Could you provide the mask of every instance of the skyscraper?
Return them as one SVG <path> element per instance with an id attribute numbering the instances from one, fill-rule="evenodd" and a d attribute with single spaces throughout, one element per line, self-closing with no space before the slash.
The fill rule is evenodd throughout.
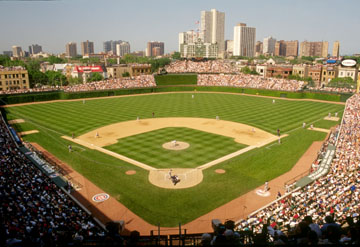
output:
<path id="1" fill-rule="evenodd" d="M 234 27 L 234 50 L 233 55 L 235 56 L 239 56 L 254 57 L 255 53 L 256 28 L 252 27 L 247 27 L 245 23 L 240 23 Z"/>
<path id="2" fill-rule="evenodd" d="M 34 45 L 29 46 L 29 53 L 32 55 L 37 54 L 41 52 L 42 52 L 42 48 L 41 46 L 37 44 L 32 44 Z"/>
<path id="3" fill-rule="evenodd" d="M 66 56 L 69 57 L 76 57 L 77 55 L 77 44 L 74 42 L 70 42 L 66 44 Z"/>
<path id="4" fill-rule="evenodd" d="M 275 46 L 275 50 L 274 55 L 277 56 L 290 56 L 297 57 L 298 55 L 298 48 L 299 44 L 297 40 L 289 41 L 279 40 L 281 41 L 276 41 Z"/>
<path id="5" fill-rule="evenodd" d="M 275 52 L 275 47 L 276 39 L 272 38 L 272 36 L 268 36 L 270 37 L 264 38 L 263 43 L 263 53 L 266 54 L 274 54 Z"/>
<path id="6" fill-rule="evenodd" d="M 300 43 L 300 50 L 299 55 L 300 57 L 305 56 L 315 56 L 322 57 L 324 58 L 328 56 L 328 42 L 326 41 L 316 42 L 312 42 L 304 41 Z"/>
<path id="7" fill-rule="evenodd" d="M 154 49 L 152 48 L 156 47 L 159 47 L 160 49 L 157 53 L 156 55 L 159 56 L 165 55 L 164 54 L 164 42 L 152 41 L 150 42 L 148 42 L 147 45 L 146 52 L 146 56 L 151 57 L 155 56 L 153 53 Z"/>
<path id="8" fill-rule="evenodd" d="M 103 47 L 104 53 L 108 53 L 111 52 L 112 54 L 116 54 L 117 50 L 116 52 L 116 47 L 117 45 L 122 43 L 124 41 L 120 40 L 115 41 L 109 40 L 111 41 L 107 41 L 103 42 Z"/>
<path id="9" fill-rule="evenodd" d="M 285 57 L 286 56 L 292 56 L 297 57 L 298 55 L 298 50 L 299 44 L 298 40 L 294 40 L 292 41 L 285 41 L 286 49 Z"/>
<path id="10" fill-rule="evenodd" d="M 255 52 L 256 56 L 258 56 L 262 54 L 263 52 L 263 42 L 259 41 L 257 41 L 255 45 Z"/>
<path id="11" fill-rule="evenodd" d="M 87 40 L 88 41 L 82 42 L 81 43 L 81 51 L 83 56 L 90 54 L 94 54 L 94 43 Z"/>
<path id="12" fill-rule="evenodd" d="M 340 54 L 339 55 L 340 45 L 339 41 L 335 41 L 333 45 L 332 57 L 333 56 L 338 58 Z"/>
<path id="13" fill-rule="evenodd" d="M 224 38 L 225 28 L 225 14 L 224 12 L 220 12 L 215 9 L 211 9 L 211 11 L 201 11 L 201 37 L 204 43 L 213 43 L 211 44 L 217 43 L 218 45 L 218 51 L 220 56 L 223 56 L 225 49 L 225 42 Z"/>
<path id="14" fill-rule="evenodd" d="M 234 44 L 233 40 L 226 40 L 225 43 L 225 49 L 226 53 L 228 53 L 230 55 L 234 54 L 233 53 L 233 48 Z"/>
<path id="15" fill-rule="evenodd" d="M 13 56 L 13 52 L 11 51 L 3 51 L 3 54 L 7 56 L 12 57 Z"/>
<path id="16" fill-rule="evenodd" d="M 15 57 L 22 57 L 23 55 L 22 48 L 19 46 L 12 46 L 12 50 L 14 58 Z"/>
<path id="17" fill-rule="evenodd" d="M 116 55 L 121 56 L 121 57 L 125 55 L 125 54 L 129 54 L 130 52 L 130 46 L 129 42 L 121 42 L 121 43 L 116 45 Z"/>
<path id="18" fill-rule="evenodd" d="M 179 53 L 181 49 L 181 44 L 186 44 L 193 43 L 197 42 L 197 33 L 192 30 L 191 31 L 183 32 L 179 33 Z"/>

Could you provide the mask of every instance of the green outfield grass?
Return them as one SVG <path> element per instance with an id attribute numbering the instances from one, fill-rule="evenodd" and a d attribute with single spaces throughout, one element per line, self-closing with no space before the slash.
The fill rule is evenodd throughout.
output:
<path id="1" fill-rule="evenodd" d="M 118 143 L 105 147 L 107 149 L 126 156 L 156 168 L 195 168 L 206 163 L 246 147 L 246 145 L 239 144 L 232 139 L 228 137 L 223 136 L 187 128 L 165 128 L 137 135 L 135 135 L 130 137 L 119 139 Z M 174 140 L 190 143 L 190 147 L 184 150 L 168 150 L 163 148 L 162 145 L 167 142 L 170 142 Z"/>
<path id="2" fill-rule="evenodd" d="M 344 106 L 326 103 L 303 101 L 293 101 L 276 99 L 276 103 L 272 105 L 272 99 L 240 95 L 215 93 L 195 93 L 195 98 L 190 97 L 192 93 L 172 93 L 89 100 L 84 105 L 81 101 L 56 102 L 7 108 L 8 119 L 24 118 L 26 123 L 15 125 L 16 129 L 21 131 L 38 129 L 41 133 L 24 136 L 24 140 L 38 143 L 63 161 L 67 163 L 94 183 L 126 206 L 136 214 L 153 224 L 159 223 L 163 226 L 175 226 L 180 222 L 184 224 L 210 211 L 291 169 L 291 168 L 307 149 L 313 141 L 323 140 L 327 134 L 321 132 L 311 131 L 301 128 L 302 122 L 313 123 L 315 127 L 330 127 L 338 123 L 322 120 L 329 112 L 333 113 L 338 112 L 341 118 Z M 191 117 L 214 118 L 218 115 L 221 119 L 248 124 L 273 133 L 279 128 L 282 134 L 289 133 L 288 137 L 284 138 L 281 145 L 273 143 L 261 148 L 254 149 L 239 156 L 204 170 L 204 181 L 195 187 L 179 190 L 169 190 L 156 187 L 149 183 L 147 171 L 97 151 L 81 147 L 75 147 L 73 153 L 69 154 L 66 146 L 71 143 L 61 138 L 62 135 L 80 135 L 102 126 L 122 121 L 135 120 L 137 116 L 141 118 L 151 118 L 154 111 L 156 117 Z M 129 169 L 138 171 L 135 175 L 129 176 L 124 173 Z M 213 171 L 220 168 L 224 169 L 226 174 L 218 174 Z"/>

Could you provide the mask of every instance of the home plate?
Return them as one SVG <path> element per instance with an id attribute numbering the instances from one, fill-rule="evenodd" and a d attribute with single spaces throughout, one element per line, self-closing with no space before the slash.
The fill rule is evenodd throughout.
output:
<path id="1" fill-rule="evenodd" d="M 263 197 L 267 197 L 270 196 L 270 192 L 268 191 L 264 192 L 266 191 L 260 189 L 256 190 L 256 194 Z"/>

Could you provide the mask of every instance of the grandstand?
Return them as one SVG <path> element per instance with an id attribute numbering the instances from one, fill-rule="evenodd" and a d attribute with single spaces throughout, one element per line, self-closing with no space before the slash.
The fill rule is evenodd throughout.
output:
<path id="1" fill-rule="evenodd" d="M 321 244 L 352 245 L 359 244 L 360 229 L 359 210 L 360 156 L 360 94 L 355 94 L 347 100 L 341 124 L 331 133 L 319 152 L 318 158 L 314 162 L 310 173 L 302 183 L 298 180 L 287 193 L 268 205 L 251 213 L 246 217 L 241 217 L 235 222 L 231 221 L 223 222 L 213 221 L 214 232 L 194 234 L 187 234 L 184 229 L 179 229 L 179 234 L 165 235 L 159 231 L 150 233 L 146 236 L 140 236 L 138 231 L 121 232 L 121 224 L 110 222 L 105 226 L 95 218 L 71 196 L 71 184 L 65 182 L 52 165 L 42 158 L 36 150 L 24 147 L 9 130 L 6 120 L 0 119 L 1 169 L 0 195 L 1 199 L 0 215 L 2 225 L 1 232 L 3 246 L 27 245 L 32 246 L 57 246 L 60 242 L 66 245 L 151 245 L 188 246 L 207 245 L 288 245 Z M 166 69 L 173 73 L 198 73 L 198 86 L 224 86 L 257 88 L 287 91 L 300 91 L 304 85 L 300 82 L 275 79 L 264 80 L 253 76 L 237 74 L 228 66 L 211 60 L 202 64 L 182 61 L 171 65 Z M 73 92 L 119 88 L 154 87 L 155 83 L 153 76 L 144 76 L 139 79 L 127 79 L 123 81 L 105 81 L 65 88 L 65 92 Z M 224 75 L 213 73 L 230 73 Z"/>

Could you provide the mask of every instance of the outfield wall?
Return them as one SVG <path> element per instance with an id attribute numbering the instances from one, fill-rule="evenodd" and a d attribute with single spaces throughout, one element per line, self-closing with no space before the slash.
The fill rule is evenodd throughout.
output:
<path id="1" fill-rule="evenodd" d="M 313 99 L 340 102 L 345 102 L 352 94 L 340 94 L 322 93 L 307 91 L 294 92 L 284 91 L 278 91 L 262 89 L 246 88 L 211 86 L 197 86 L 193 85 L 189 86 L 184 85 L 182 86 L 161 86 L 150 88 L 117 89 L 113 90 L 103 90 L 80 92 L 65 92 L 61 91 L 36 93 L 17 94 L 1 95 L 0 98 L 0 105 L 14 104 L 34 102 L 57 100 L 77 99 L 86 98 L 102 97 L 122 95 L 128 95 L 148 93 L 169 92 L 192 91 L 217 92 L 223 92 L 240 93 L 254 95 L 270 96 L 273 97 L 299 99 Z"/>

